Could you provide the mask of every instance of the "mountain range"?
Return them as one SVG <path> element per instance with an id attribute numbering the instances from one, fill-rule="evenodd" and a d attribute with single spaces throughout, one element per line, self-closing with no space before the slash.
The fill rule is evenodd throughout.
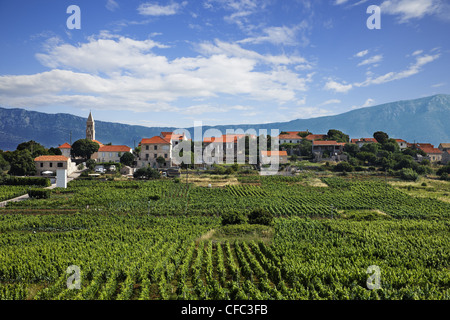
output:
<path id="1" fill-rule="evenodd" d="M 403 139 L 409 142 L 431 143 L 437 146 L 439 143 L 450 142 L 450 95 L 441 94 L 419 99 L 400 101 L 358 109 L 337 115 L 305 119 L 298 119 L 287 122 L 241 125 L 204 126 L 203 131 L 213 128 L 220 130 L 224 135 L 227 129 L 257 130 L 266 129 L 270 135 L 270 129 L 278 129 L 282 131 L 300 131 L 307 130 L 316 134 L 326 134 L 329 129 L 337 129 L 347 134 L 352 138 L 363 138 L 372 137 L 374 132 L 383 131 L 393 138 Z M 0 150 L 15 150 L 18 144 L 25 141 L 33 140 L 47 147 L 56 147 L 66 142 L 75 141 L 85 137 L 86 119 L 81 117 L 68 114 L 49 114 L 22 109 L 0 108 Z M 141 139 L 159 135 L 161 131 L 172 131 L 176 129 L 172 127 L 149 127 L 107 122 L 95 120 L 96 139 L 103 143 L 122 144 L 132 147 L 137 146 Z M 194 128 L 186 128 L 193 138 Z"/>

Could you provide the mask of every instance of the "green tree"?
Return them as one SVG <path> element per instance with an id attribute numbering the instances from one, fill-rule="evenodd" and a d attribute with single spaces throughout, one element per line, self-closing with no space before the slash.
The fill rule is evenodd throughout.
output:
<path id="1" fill-rule="evenodd" d="M 72 155 L 75 157 L 80 157 L 86 160 L 90 159 L 91 155 L 98 151 L 99 147 L 99 144 L 95 142 L 88 139 L 79 139 L 73 143 L 71 150 Z"/>
<path id="2" fill-rule="evenodd" d="M 350 172 L 354 171 L 354 167 L 352 165 L 347 162 L 340 162 L 334 167 L 334 171 L 339 172 Z"/>
<path id="3" fill-rule="evenodd" d="M 16 150 L 21 151 L 25 150 L 29 150 L 31 154 L 31 157 L 35 158 L 41 155 L 48 155 L 49 153 L 47 149 L 42 145 L 41 144 L 34 141 L 35 140 L 29 140 L 31 141 L 21 143 L 17 146 Z"/>
<path id="4" fill-rule="evenodd" d="M 247 222 L 247 218 L 242 212 L 236 211 L 228 211 L 222 215 L 222 217 L 221 221 L 222 225 L 229 225 L 244 224 Z"/>
<path id="5" fill-rule="evenodd" d="M 120 158 L 120 163 L 124 164 L 126 166 L 132 166 L 135 158 L 133 154 L 129 152 L 124 152 Z"/>
<path id="6" fill-rule="evenodd" d="M 158 158 L 157 156 L 156 162 L 158 163 L 159 167 L 165 166 L 164 165 L 166 161 L 164 158 L 165 157 L 160 156 Z"/>
<path id="7" fill-rule="evenodd" d="M 355 157 L 356 155 L 360 150 L 359 146 L 356 144 L 354 144 L 346 143 L 344 147 L 344 152 L 347 152 L 350 156 Z"/>
<path id="8" fill-rule="evenodd" d="M 11 167 L 9 162 L 5 160 L 5 159 L 1 153 L 0 154 L 0 174 L 4 172 L 6 172 L 10 170 L 10 166 Z"/>
<path id="9" fill-rule="evenodd" d="M 160 178 L 160 174 L 158 170 L 154 169 L 149 166 L 148 167 L 140 168 L 133 173 L 134 178 L 149 179 L 156 179 Z"/>
<path id="10" fill-rule="evenodd" d="M 349 142 L 349 136 L 338 130 L 334 129 L 330 129 L 327 134 L 328 140 L 333 140 L 338 142 L 345 143 Z"/>
<path id="11" fill-rule="evenodd" d="M 255 224 L 266 225 L 270 226 L 273 225 L 273 215 L 269 212 L 266 210 L 261 208 L 257 208 L 252 211 L 248 216 L 248 223 L 251 224 Z"/>
<path id="12" fill-rule="evenodd" d="M 374 133 L 373 136 L 377 141 L 378 143 L 383 144 L 387 142 L 389 138 L 389 137 L 387 133 L 380 131 L 378 131 Z"/>
<path id="13" fill-rule="evenodd" d="M 365 152 L 374 153 L 372 154 L 377 154 L 380 146 L 376 143 L 366 143 L 361 147 L 360 151 Z"/>
<path id="14" fill-rule="evenodd" d="M 311 158 L 312 158 L 312 142 L 308 140 L 302 140 L 299 146 L 300 155 L 304 157 Z"/>
<path id="15" fill-rule="evenodd" d="M 95 160 L 91 159 L 88 159 L 86 162 L 86 167 L 90 170 L 94 170 L 96 164 Z"/>
<path id="16" fill-rule="evenodd" d="M 17 150 L 11 153 L 9 160 L 10 166 L 9 174 L 18 176 L 29 175 L 34 175 L 36 172 L 34 161 L 32 154 L 28 149 L 24 149 L 22 150 Z"/>
<path id="17" fill-rule="evenodd" d="M 62 155 L 61 149 L 52 147 L 48 149 L 48 154 L 51 155 Z"/>
<path id="18" fill-rule="evenodd" d="M 297 135 L 303 138 L 304 138 L 310 134 L 312 134 L 308 131 L 304 131 L 306 132 L 301 132 L 297 133 Z"/>

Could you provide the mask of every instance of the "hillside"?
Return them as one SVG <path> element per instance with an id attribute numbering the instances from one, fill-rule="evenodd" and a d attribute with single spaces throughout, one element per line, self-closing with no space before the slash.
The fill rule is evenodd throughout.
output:
<path id="1" fill-rule="evenodd" d="M 355 110 L 338 115 L 308 119 L 299 119 L 288 122 L 263 124 L 219 126 L 213 127 L 225 133 L 227 129 L 276 129 L 281 131 L 294 130 L 308 130 L 314 133 L 326 133 L 330 129 L 337 129 L 349 134 L 351 138 L 371 137 L 375 131 L 384 131 L 394 138 L 401 138 L 411 142 L 427 142 L 437 145 L 442 142 L 450 142 L 450 127 L 448 123 L 450 116 L 450 95 L 437 95 L 429 97 L 396 102 Z M 21 109 L 12 109 L 0 108 L 0 149 L 7 150 L 14 150 L 19 143 L 32 139 L 48 147 L 54 147 L 68 141 L 72 130 L 72 141 L 85 137 L 86 118 L 65 114 L 49 114 Z M 162 131 L 171 131 L 176 128 L 164 127 L 148 127 L 106 122 L 96 120 L 96 138 L 104 143 L 125 144 L 132 147 L 144 137 L 150 137 L 158 134 Z M 212 127 L 203 127 L 204 131 Z M 193 133 L 193 129 L 189 128 L 189 132 Z"/>

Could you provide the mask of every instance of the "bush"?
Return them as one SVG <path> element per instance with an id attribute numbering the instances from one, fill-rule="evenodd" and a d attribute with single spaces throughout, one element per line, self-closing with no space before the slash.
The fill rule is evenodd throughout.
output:
<path id="1" fill-rule="evenodd" d="M 39 177 L 5 177 L 1 182 L 2 185 L 32 185 L 44 187 L 48 187 L 52 185 L 49 178 Z"/>
<path id="2" fill-rule="evenodd" d="M 147 168 L 140 168 L 134 172 L 133 176 L 135 177 L 133 178 L 152 179 L 156 179 L 160 178 L 160 174 L 157 170 L 150 167 L 145 167 Z"/>
<path id="3" fill-rule="evenodd" d="M 30 198 L 41 199 L 46 199 L 50 198 L 51 190 L 47 189 L 31 189 L 28 191 L 28 195 Z"/>
<path id="4" fill-rule="evenodd" d="M 230 211 L 222 215 L 222 225 L 230 225 L 243 224 L 247 222 L 247 217 L 241 212 Z"/>
<path id="5" fill-rule="evenodd" d="M 352 165 L 347 162 L 340 162 L 334 167 L 334 171 L 341 172 L 352 172 L 354 169 Z"/>
<path id="6" fill-rule="evenodd" d="M 418 179 L 419 175 L 418 173 L 413 170 L 409 168 L 404 168 L 400 170 L 400 177 L 402 180 L 411 181 L 415 181 Z"/>
<path id="7" fill-rule="evenodd" d="M 263 209 L 259 208 L 254 210 L 249 214 L 248 219 L 248 223 L 250 224 L 254 224 L 265 225 L 269 226 L 273 225 L 273 215 L 269 212 Z"/>

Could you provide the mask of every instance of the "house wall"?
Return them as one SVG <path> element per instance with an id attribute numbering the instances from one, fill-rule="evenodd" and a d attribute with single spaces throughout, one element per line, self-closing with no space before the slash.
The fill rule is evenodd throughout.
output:
<path id="1" fill-rule="evenodd" d="M 66 169 L 67 171 L 67 175 L 69 175 L 76 171 L 76 164 L 71 162 L 70 158 L 67 162 L 63 161 L 35 161 L 36 173 L 37 176 L 41 176 L 43 171 L 52 171 L 56 176 L 56 171 L 59 169 Z"/>
<path id="2" fill-rule="evenodd" d="M 166 160 L 166 167 L 172 167 L 172 145 L 166 144 L 145 144 L 141 146 L 140 158 L 138 162 L 138 166 L 143 167 L 149 165 L 153 167 L 160 165 L 156 161 L 157 158 L 161 156 Z"/>
<path id="3" fill-rule="evenodd" d="M 71 149 L 65 148 L 62 149 L 60 149 L 62 153 L 62 155 L 66 157 L 71 158 L 71 153 L 70 155 Z"/>

